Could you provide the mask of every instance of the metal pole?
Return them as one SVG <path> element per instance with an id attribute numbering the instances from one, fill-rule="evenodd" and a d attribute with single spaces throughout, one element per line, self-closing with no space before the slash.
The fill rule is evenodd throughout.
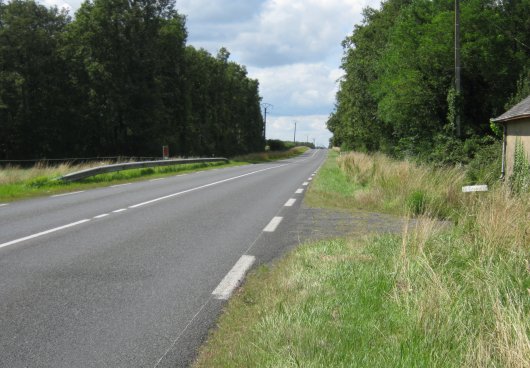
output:
<path id="1" fill-rule="evenodd" d="M 296 144 L 296 131 L 297 123 L 298 122 L 294 121 L 294 132 L 293 143 Z"/>
<path id="2" fill-rule="evenodd" d="M 455 0 L 455 61 L 455 77 L 456 107 L 456 111 L 455 124 L 457 138 L 461 136 L 461 95 L 461 71 L 460 48 L 460 0 Z"/>
<path id="3" fill-rule="evenodd" d="M 264 118 L 263 135 L 263 139 L 266 140 L 266 131 L 267 113 L 269 108 L 273 107 L 274 106 L 268 103 L 263 103 L 262 106 L 264 109 Z"/>

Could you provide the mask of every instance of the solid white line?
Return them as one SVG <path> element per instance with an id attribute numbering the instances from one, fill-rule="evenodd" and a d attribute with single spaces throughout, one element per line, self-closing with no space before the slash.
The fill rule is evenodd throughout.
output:
<path id="1" fill-rule="evenodd" d="M 48 234 L 62 230 L 68 228 L 84 223 L 90 221 L 90 219 L 86 219 L 65 225 L 55 228 L 41 232 L 28 236 L 10 241 L 5 243 L 0 244 L 0 248 L 4 247 L 18 243 L 35 238 Z"/>
<path id="2" fill-rule="evenodd" d="M 268 168 L 255 171 L 245 174 L 233 177 L 204 185 L 186 190 L 168 195 L 144 202 L 127 207 L 131 209 L 135 208 L 156 202 L 184 194 L 223 183 L 251 175 L 269 170 L 274 169 L 288 165 L 289 164 L 280 165 Z"/>
<path id="3" fill-rule="evenodd" d="M 283 217 L 275 216 L 263 230 L 265 232 L 274 232 L 283 219 Z"/>
<path id="4" fill-rule="evenodd" d="M 310 183 L 306 182 L 305 182 L 301 185 L 306 186 Z"/>
<path id="5" fill-rule="evenodd" d="M 126 208 L 121 208 L 123 209 L 120 209 L 112 211 L 114 213 L 118 213 L 123 212 L 127 210 Z"/>
<path id="6" fill-rule="evenodd" d="M 305 189 L 299 188 L 301 189 L 297 189 L 295 193 L 296 194 L 302 194 L 304 190 Z"/>
<path id="7" fill-rule="evenodd" d="M 53 198 L 56 197 L 60 197 L 72 195 L 82 193 L 86 191 L 75 191 L 77 192 L 72 192 L 68 193 L 60 194 L 49 196 Z"/>
<path id="8" fill-rule="evenodd" d="M 97 216 L 92 217 L 95 219 L 99 219 L 110 215 L 108 213 L 104 213 L 106 214 L 102 214 Z"/>
<path id="9" fill-rule="evenodd" d="M 133 183 L 126 183 L 124 184 L 120 184 L 109 186 L 112 188 L 120 187 L 130 185 Z"/>
<path id="10" fill-rule="evenodd" d="M 292 198 L 290 199 L 286 202 L 284 206 L 289 207 L 293 206 L 296 201 L 297 200 Z"/>
<path id="11" fill-rule="evenodd" d="M 248 255 L 243 255 L 223 279 L 212 293 L 216 299 L 226 300 L 230 297 L 232 293 L 241 283 L 247 271 L 248 271 L 255 261 L 255 257 Z"/>

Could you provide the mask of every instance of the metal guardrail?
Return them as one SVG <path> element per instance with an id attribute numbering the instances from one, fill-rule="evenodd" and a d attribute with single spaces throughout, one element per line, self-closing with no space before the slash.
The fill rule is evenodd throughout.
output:
<path id="1" fill-rule="evenodd" d="M 191 159 L 186 159 L 164 160 L 152 161 L 134 162 L 106 165 L 84 170 L 79 171 L 62 176 L 59 180 L 68 181 L 77 181 L 82 179 L 100 174 L 120 171 L 139 168 L 143 168 L 163 166 L 168 166 L 182 164 L 186 164 L 199 163 L 229 161 L 227 158 L 195 158 Z"/>

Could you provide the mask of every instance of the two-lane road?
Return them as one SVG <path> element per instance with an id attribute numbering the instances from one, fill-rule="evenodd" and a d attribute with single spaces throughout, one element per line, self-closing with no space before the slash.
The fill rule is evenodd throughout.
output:
<path id="1" fill-rule="evenodd" d="M 235 283 L 250 265 L 272 259 L 283 251 L 271 241 L 284 232 L 300 203 L 310 178 L 325 159 L 325 150 L 312 150 L 297 158 L 273 163 L 221 169 L 75 193 L 12 203 L 0 207 L 0 367 L 159 367 L 188 365 Z"/>

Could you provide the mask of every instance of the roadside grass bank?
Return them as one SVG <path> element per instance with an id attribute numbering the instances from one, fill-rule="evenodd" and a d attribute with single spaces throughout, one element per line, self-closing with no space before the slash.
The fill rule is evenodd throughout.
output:
<path id="1" fill-rule="evenodd" d="M 31 168 L 25 169 L 14 167 L 0 168 L 0 202 L 9 202 L 14 200 L 46 195 L 51 195 L 112 185 L 158 178 L 179 174 L 189 173 L 199 171 L 237 166 L 253 163 L 266 162 L 294 157 L 303 153 L 309 148 L 305 147 L 296 147 L 287 151 L 258 153 L 235 157 L 227 163 L 219 162 L 187 164 L 161 167 L 134 169 L 99 175 L 75 182 L 64 182 L 57 179 L 65 174 L 93 167 L 109 164 L 109 162 L 102 162 L 78 165 L 63 164 L 54 166 L 42 165 L 38 164 Z"/>
<path id="2" fill-rule="evenodd" d="M 295 157 L 302 154 L 310 148 L 303 146 L 297 146 L 289 149 L 285 151 L 269 151 L 257 153 L 253 153 L 234 157 L 232 160 L 242 162 L 255 163 L 275 161 Z"/>
<path id="3" fill-rule="evenodd" d="M 463 194 L 459 187 L 466 173 L 459 169 L 435 169 L 391 160 L 379 155 L 352 154 L 340 157 L 331 156 L 316 177 L 307 195 L 307 202 L 341 208 L 350 206 L 385 212 L 417 214 L 415 221 L 405 225 L 401 236 L 383 235 L 335 239 L 302 245 L 273 266 L 263 266 L 252 272 L 243 287 L 231 300 L 199 356 L 195 367 L 269 366 L 332 367 L 364 367 L 381 366 L 404 367 L 530 367 L 530 248 L 529 231 L 530 195 L 513 196 L 504 186 L 495 187 L 488 193 Z M 448 216 L 453 220 L 455 226 L 443 228 L 437 218 Z M 410 193 L 421 192 L 426 198 L 419 207 Z M 391 198 L 384 190 L 390 190 L 399 200 Z"/>
<path id="4" fill-rule="evenodd" d="M 9 168 L 0 170 L 0 202 L 7 202 L 15 200 L 45 195 L 50 195 L 113 185 L 128 182 L 132 182 L 165 177 L 177 174 L 182 174 L 222 167 L 238 166 L 245 163 L 232 162 L 228 164 L 220 162 L 212 162 L 149 168 L 126 170 L 117 172 L 98 175 L 75 182 L 65 182 L 56 179 L 68 173 L 106 164 L 88 165 L 78 165 L 72 166 L 65 164 L 53 167 L 37 167 L 29 169 Z"/>
<path id="5" fill-rule="evenodd" d="M 311 206 L 375 211 L 400 215 L 419 215 L 426 214 L 440 218 L 458 220 L 460 209 L 466 206 L 468 199 L 473 200 L 474 195 L 462 196 L 461 189 L 466 180 L 466 172 L 464 168 L 435 168 L 406 161 L 397 161 L 381 154 L 370 155 L 361 153 L 353 153 L 339 156 L 337 152 L 330 151 L 330 158 L 321 169 L 321 175 L 317 176 L 306 199 L 307 203 Z"/>

